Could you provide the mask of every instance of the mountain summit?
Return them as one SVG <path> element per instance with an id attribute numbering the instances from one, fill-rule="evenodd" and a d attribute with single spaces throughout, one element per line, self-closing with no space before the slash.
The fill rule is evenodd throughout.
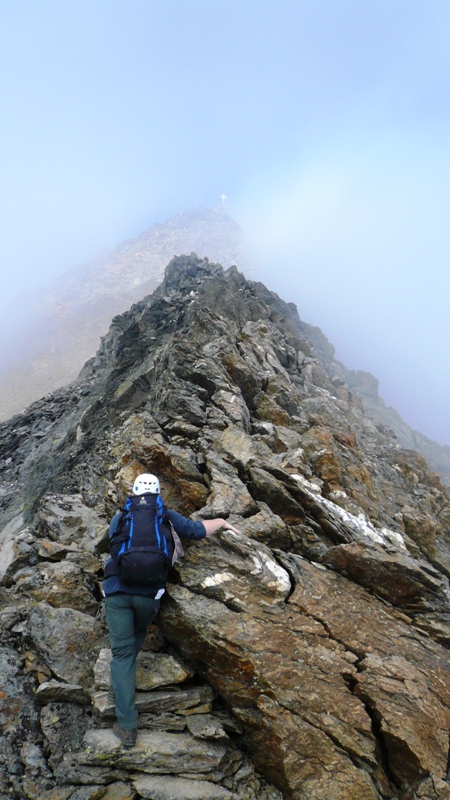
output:
<path id="1" fill-rule="evenodd" d="M 176 798 L 188 800 L 449 800 L 447 777 L 450 721 L 450 494 L 419 454 L 401 448 L 391 431 L 373 423 L 334 360 L 333 349 L 321 332 L 299 319 L 295 306 L 238 272 L 190 255 L 172 259 L 160 288 L 115 319 L 98 352 L 73 385 L 33 404 L 25 413 L 0 426 L 0 498 L 2 517 L 0 540 L 0 659 L 2 666 L 0 770 L 0 794 L 20 798 Z M 191 547 L 172 574 L 157 622 L 139 659 L 137 702 L 140 714 L 137 747 L 125 752 L 112 734 L 113 709 L 108 699 L 109 657 L 99 594 L 107 520 L 123 502 L 137 473 L 157 472 L 167 506 L 200 519 L 228 515 L 243 535 L 223 531 Z"/>

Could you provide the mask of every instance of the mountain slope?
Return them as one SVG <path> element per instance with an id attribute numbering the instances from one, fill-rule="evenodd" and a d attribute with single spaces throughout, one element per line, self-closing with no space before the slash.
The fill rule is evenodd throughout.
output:
<path id="1" fill-rule="evenodd" d="M 50 289 L 37 297 L 27 298 L 26 303 L 31 320 L 20 334 L 8 339 L 9 364 L 0 365 L 0 421 L 22 411 L 29 403 L 75 379 L 83 365 L 97 350 L 101 337 L 107 332 L 112 318 L 153 290 L 162 280 L 165 266 L 175 253 L 192 252 L 218 262 L 227 267 L 234 264 L 241 268 L 248 266 L 243 232 L 221 204 L 213 209 L 189 209 L 161 224 L 153 225 L 139 237 L 121 244 L 103 258 L 68 272 L 54 283 Z M 367 413 L 374 423 L 391 429 L 402 447 L 419 451 L 433 470 L 437 472 L 446 484 L 450 485 L 450 447 L 442 446 L 409 427 L 395 410 L 386 406 L 378 394 L 378 381 L 368 373 L 349 370 L 335 361 L 336 377 L 361 398 Z"/>
<path id="2" fill-rule="evenodd" d="M 48 290 L 25 300 L 32 322 L 27 322 L 22 332 L 7 343 L 10 357 L 7 365 L 0 369 L 0 421 L 19 412 L 36 399 L 74 380 L 87 359 L 94 355 L 114 316 L 125 311 L 132 304 L 153 290 L 162 280 L 165 266 L 174 255 L 186 252 L 194 252 L 201 256 L 207 256 L 227 266 L 234 264 L 243 267 L 244 251 L 241 229 L 220 205 L 214 209 L 201 208 L 188 210 L 160 224 L 155 224 L 137 238 L 124 242 L 98 260 L 68 272 L 54 282 Z"/>
<path id="3" fill-rule="evenodd" d="M 191 256 L 173 259 L 160 288 L 114 321 L 98 352 L 72 386 L 41 401 L 0 428 L 2 531 L 0 535 L 2 658 L 4 678 L 1 792 L 50 798 L 52 790 L 75 797 L 81 784 L 94 796 L 110 783 L 125 796 L 164 797 L 177 786 L 180 798 L 320 800 L 448 799 L 447 769 L 450 722 L 450 594 L 450 494 L 417 453 L 403 450 L 389 431 L 377 428 L 364 412 L 361 400 L 340 379 L 332 348 L 320 331 L 299 320 L 295 307 L 239 273 Z M 111 735 L 111 707 L 107 701 L 107 650 L 97 582 L 102 570 L 105 524 L 129 490 L 135 475 L 144 470 L 158 472 L 167 505 L 200 518 L 228 515 L 243 535 L 222 532 L 191 547 L 171 578 L 158 621 L 143 654 L 138 700 L 141 716 L 137 750 L 124 753 Z M 160 674 L 158 687 L 148 681 Z M 61 742 L 60 724 L 68 733 Z"/>

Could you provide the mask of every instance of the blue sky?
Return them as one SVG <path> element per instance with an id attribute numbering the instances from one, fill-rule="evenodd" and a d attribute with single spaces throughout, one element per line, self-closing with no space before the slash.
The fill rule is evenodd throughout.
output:
<path id="1" fill-rule="evenodd" d="M 296 301 L 302 318 L 321 327 L 347 366 L 372 371 L 380 381 L 380 394 L 414 427 L 440 442 L 450 444 L 448 344 L 449 339 L 450 165 L 450 3 L 439 0 L 149 0 L 0 0 L 0 141 L 2 297 L 0 307 L 3 326 L 21 310 L 13 303 L 18 292 L 43 286 L 66 269 L 188 207 L 215 204 L 223 191 L 251 240 L 259 277 L 287 300 Z"/>

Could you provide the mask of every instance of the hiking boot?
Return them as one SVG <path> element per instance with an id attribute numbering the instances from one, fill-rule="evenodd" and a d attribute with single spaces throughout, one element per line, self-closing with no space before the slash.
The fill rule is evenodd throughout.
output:
<path id="1" fill-rule="evenodd" d="M 115 704 L 115 693 L 113 685 L 111 683 L 108 693 L 107 698 L 110 703 Z"/>
<path id="2" fill-rule="evenodd" d="M 129 748 L 133 747 L 136 743 L 137 735 L 137 728 L 126 730 L 122 729 L 116 721 L 113 726 L 113 733 L 116 737 L 120 739 L 124 747 Z"/>

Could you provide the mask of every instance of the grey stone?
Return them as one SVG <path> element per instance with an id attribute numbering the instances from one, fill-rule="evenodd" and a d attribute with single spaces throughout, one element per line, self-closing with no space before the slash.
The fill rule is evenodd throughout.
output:
<path id="1" fill-rule="evenodd" d="M 152 777 L 148 776 L 143 776 L 135 779 L 133 782 L 134 787 L 141 797 L 151 800 L 232 800 L 233 795 L 228 790 L 209 781 L 202 781 L 165 776 Z"/>
<path id="2" fill-rule="evenodd" d="M 211 714 L 200 714 L 189 716 L 186 721 L 188 729 L 193 736 L 201 739 L 222 740 L 226 740 L 229 738 L 220 720 Z"/>
<path id="3" fill-rule="evenodd" d="M 53 702 L 71 702 L 83 705 L 91 703 L 91 698 L 88 692 L 81 686 L 61 683 L 54 680 L 43 682 L 36 691 L 35 697 L 37 702 L 44 705 Z"/>
<path id="4" fill-rule="evenodd" d="M 180 713 L 191 710 L 202 708 L 207 704 L 211 703 L 215 696 L 213 689 L 209 685 L 198 687 L 188 688 L 178 691 L 154 691 L 146 693 L 136 692 L 136 705 L 139 713 L 156 713 L 173 712 Z M 114 706 L 108 701 L 106 692 L 94 692 L 92 696 L 95 711 L 102 717 L 110 716 Z"/>
<path id="5" fill-rule="evenodd" d="M 20 568 L 31 565 L 36 564 L 38 560 L 35 544 L 35 539 L 29 530 L 24 525 L 24 521 L 21 513 L 4 527 L 0 535 L 0 581 L 3 585 L 10 586 L 14 581 L 14 575 Z"/>
<path id="6" fill-rule="evenodd" d="M 30 610 L 28 627 L 30 639 L 41 657 L 62 682 L 78 684 L 89 689 L 93 684 L 93 668 L 98 653 L 105 642 L 105 633 L 99 621 L 87 614 L 68 608 L 54 608 L 43 601 Z"/>
<path id="7" fill-rule="evenodd" d="M 53 768 L 55 778 L 60 785 L 91 785 L 106 786 L 114 782 L 126 782 L 130 776 L 126 769 L 112 768 L 110 764 L 97 766 L 90 764 L 86 765 L 79 762 L 76 751 L 68 751 L 63 756 L 56 759 Z"/>
<path id="8" fill-rule="evenodd" d="M 53 561 L 60 561 L 65 558 L 73 546 L 74 545 L 66 545 L 47 539 L 40 539 L 37 543 L 37 552 L 40 558 Z"/>
<path id="9" fill-rule="evenodd" d="M 192 672 L 186 669 L 183 664 L 172 656 L 162 653 L 154 653 L 142 650 L 137 657 L 136 682 L 136 690 L 142 692 L 150 691 L 158 687 L 181 683 L 192 676 Z M 110 649 L 102 649 L 94 669 L 95 683 L 99 688 L 108 689 L 110 684 L 110 663 L 112 656 Z"/>
<path id="10" fill-rule="evenodd" d="M 92 714 L 89 705 L 80 705 L 69 702 L 51 702 L 41 707 L 40 713 L 40 725 L 46 741 L 47 749 L 50 754 L 49 763 L 52 769 L 56 769 L 66 753 L 78 750 L 81 746 L 85 733 L 92 725 Z M 78 779 L 73 782 L 78 783 Z"/>
<path id="11" fill-rule="evenodd" d="M 266 503 L 258 503 L 259 512 L 245 519 L 230 516 L 230 521 L 244 534 L 248 537 L 264 544 L 271 548 L 279 548 L 285 550 L 289 550 L 291 545 L 291 538 L 288 527 L 280 517 L 272 512 Z"/>
<path id="12" fill-rule="evenodd" d="M 215 782 L 237 770 L 241 758 L 239 754 L 220 744 L 198 739 L 187 733 L 175 733 L 138 731 L 136 746 L 128 750 L 124 749 L 110 729 L 88 731 L 84 737 L 83 748 L 77 755 L 78 762 L 83 765 L 108 765 L 119 769 L 136 770 L 153 774 L 211 774 Z"/>
<path id="13" fill-rule="evenodd" d="M 140 713 L 139 718 L 139 728 L 153 730 L 163 730 L 171 732 L 183 732 L 186 728 L 186 721 L 183 717 L 183 715 L 171 713 L 152 714 Z"/>
<path id="14" fill-rule="evenodd" d="M 98 600 L 94 597 L 95 583 L 91 576 L 87 575 L 81 567 L 67 560 L 55 563 L 45 562 L 35 567 L 32 573 L 28 573 L 17 577 L 15 591 L 19 595 L 26 595 L 37 601 L 44 601 L 55 607 L 70 607 L 95 616 L 98 610 Z"/>
<path id="15" fill-rule="evenodd" d="M 206 461 L 211 478 L 210 493 L 207 504 L 207 515 L 213 517 L 223 517 L 232 511 L 237 515 L 246 516 L 256 512 L 257 508 L 253 499 L 248 490 L 235 471 L 220 457 L 216 453 L 209 452 Z"/>
<path id="16" fill-rule="evenodd" d="M 202 549 L 191 548 L 185 558 L 180 568 L 183 584 L 192 591 L 199 592 L 227 604 L 237 610 L 250 611 L 259 616 L 261 604 L 266 608 L 284 603 L 291 590 L 291 581 L 288 573 L 275 559 L 271 550 L 263 544 L 228 530 L 224 530 L 211 537 Z"/>
<path id="17" fill-rule="evenodd" d="M 86 506 L 80 494 L 66 495 L 46 494 L 40 502 L 38 516 L 40 531 L 50 539 L 61 544 L 70 545 L 76 545 L 85 549 L 92 553 L 100 535 L 107 526 L 106 520 L 98 515 L 95 510 Z"/>

